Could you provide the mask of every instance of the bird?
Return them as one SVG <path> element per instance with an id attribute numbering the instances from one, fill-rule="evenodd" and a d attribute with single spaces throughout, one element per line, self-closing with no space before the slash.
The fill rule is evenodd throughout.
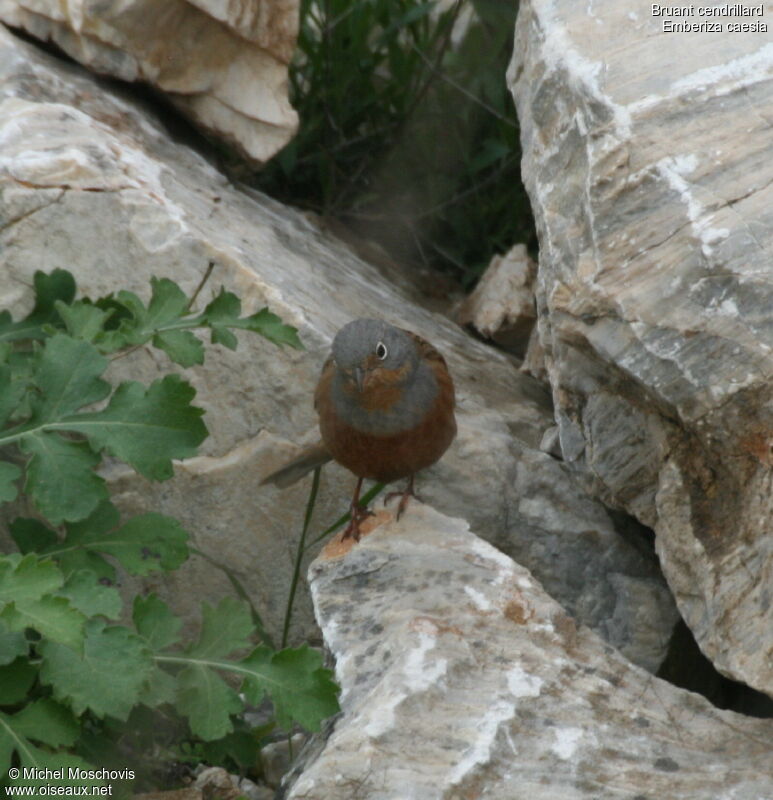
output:
<path id="1" fill-rule="evenodd" d="M 321 441 L 307 448 L 289 463 L 263 479 L 262 484 L 271 483 L 281 488 L 291 485 L 313 469 L 333 459 L 352 472 L 358 479 L 353 493 L 349 523 L 342 536 L 359 542 L 361 522 L 372 513 L 358 505 L 364 479 L 388 483 L 408 478 L 405 491 L 390 493 L 385 500 L 401 495 L 396 517 L 401 517 L 410 497 L 415 497 L 414 480 L 416 473 L 438 461 L 450 446 L 456 434 L 454 383 L 445 360 L 438 350 L 421 336 L 378 319 L 360 318 L 345 324 L 334 337 L 331 354 L 324 363 L 314 395 L 314 405 L 318 415 Z"/>

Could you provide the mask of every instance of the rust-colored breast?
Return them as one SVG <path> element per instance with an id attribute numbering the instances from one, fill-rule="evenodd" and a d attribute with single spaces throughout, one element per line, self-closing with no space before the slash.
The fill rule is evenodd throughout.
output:
<path id="1" fill-rule="evenodd" d="M 322 437 L 334 459 L 358 476 L 383 482 L 389 482 L 410 476 L 436 462 L 449 447 L 456 433 L 456 424 L 454 415 L 455 395 L 453 383 L 444 359 L 429 343 L 414 334 L 410 334 L 416 341 L 423 359 L 432 370 L 438 383 L 438 391 L 433 402 L 420 421 L 409 430 L 386 436 L 377 436 L 355 429 L 335 413 L 331 395 L 332 385 L 336 367 L 331 358 L 325 363 L 315 395 L 315 405 L 319 414 L 319 423 Z M 371 412 L 378 415 L 379 409 L 375 406 Z M 390 386 L 387 395 L 393 390 Z"/>

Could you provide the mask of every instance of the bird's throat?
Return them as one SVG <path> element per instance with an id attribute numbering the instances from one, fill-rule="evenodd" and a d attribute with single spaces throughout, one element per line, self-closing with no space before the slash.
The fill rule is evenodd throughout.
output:
<path id="1" fill-rule="evenodd" d="M 333 401 L 339 414 L 358 430 L 376 435 L 388 436 L 403 431 L 420 422 L 433 403 L 438 390 L 437 383 L 432 371 L 421 366 L 410 376 L 380 369 L 369 370 L 364 377 L 362 391 L 358 390 L 356 383 L 341 376 L 333 381 L 332 391 Z"/>

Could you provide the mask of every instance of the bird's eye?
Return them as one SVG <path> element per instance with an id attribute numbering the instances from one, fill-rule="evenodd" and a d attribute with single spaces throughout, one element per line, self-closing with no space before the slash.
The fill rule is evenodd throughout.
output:
<path id="1" fill-rule="evenodd" d="M 377 346 L 375 351 L 378 358 L 383 361 L 387 358 L 388 352 L 387 348 L 383 342 L 378 342 Z"/>

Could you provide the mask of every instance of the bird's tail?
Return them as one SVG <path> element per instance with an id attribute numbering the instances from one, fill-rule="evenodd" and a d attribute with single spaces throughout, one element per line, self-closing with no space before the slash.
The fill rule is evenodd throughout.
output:
<path id="1" fill-rule="evenodd" d="M 330 461 L 332 457 L 323 443 L 319 442 L 304 449 L 291 461 L 284 466 L 273 472 L 261 480 L 260 485 L 273 484 L 280 488 L 286 488 L 295 483 L 312 470 Z"/>

